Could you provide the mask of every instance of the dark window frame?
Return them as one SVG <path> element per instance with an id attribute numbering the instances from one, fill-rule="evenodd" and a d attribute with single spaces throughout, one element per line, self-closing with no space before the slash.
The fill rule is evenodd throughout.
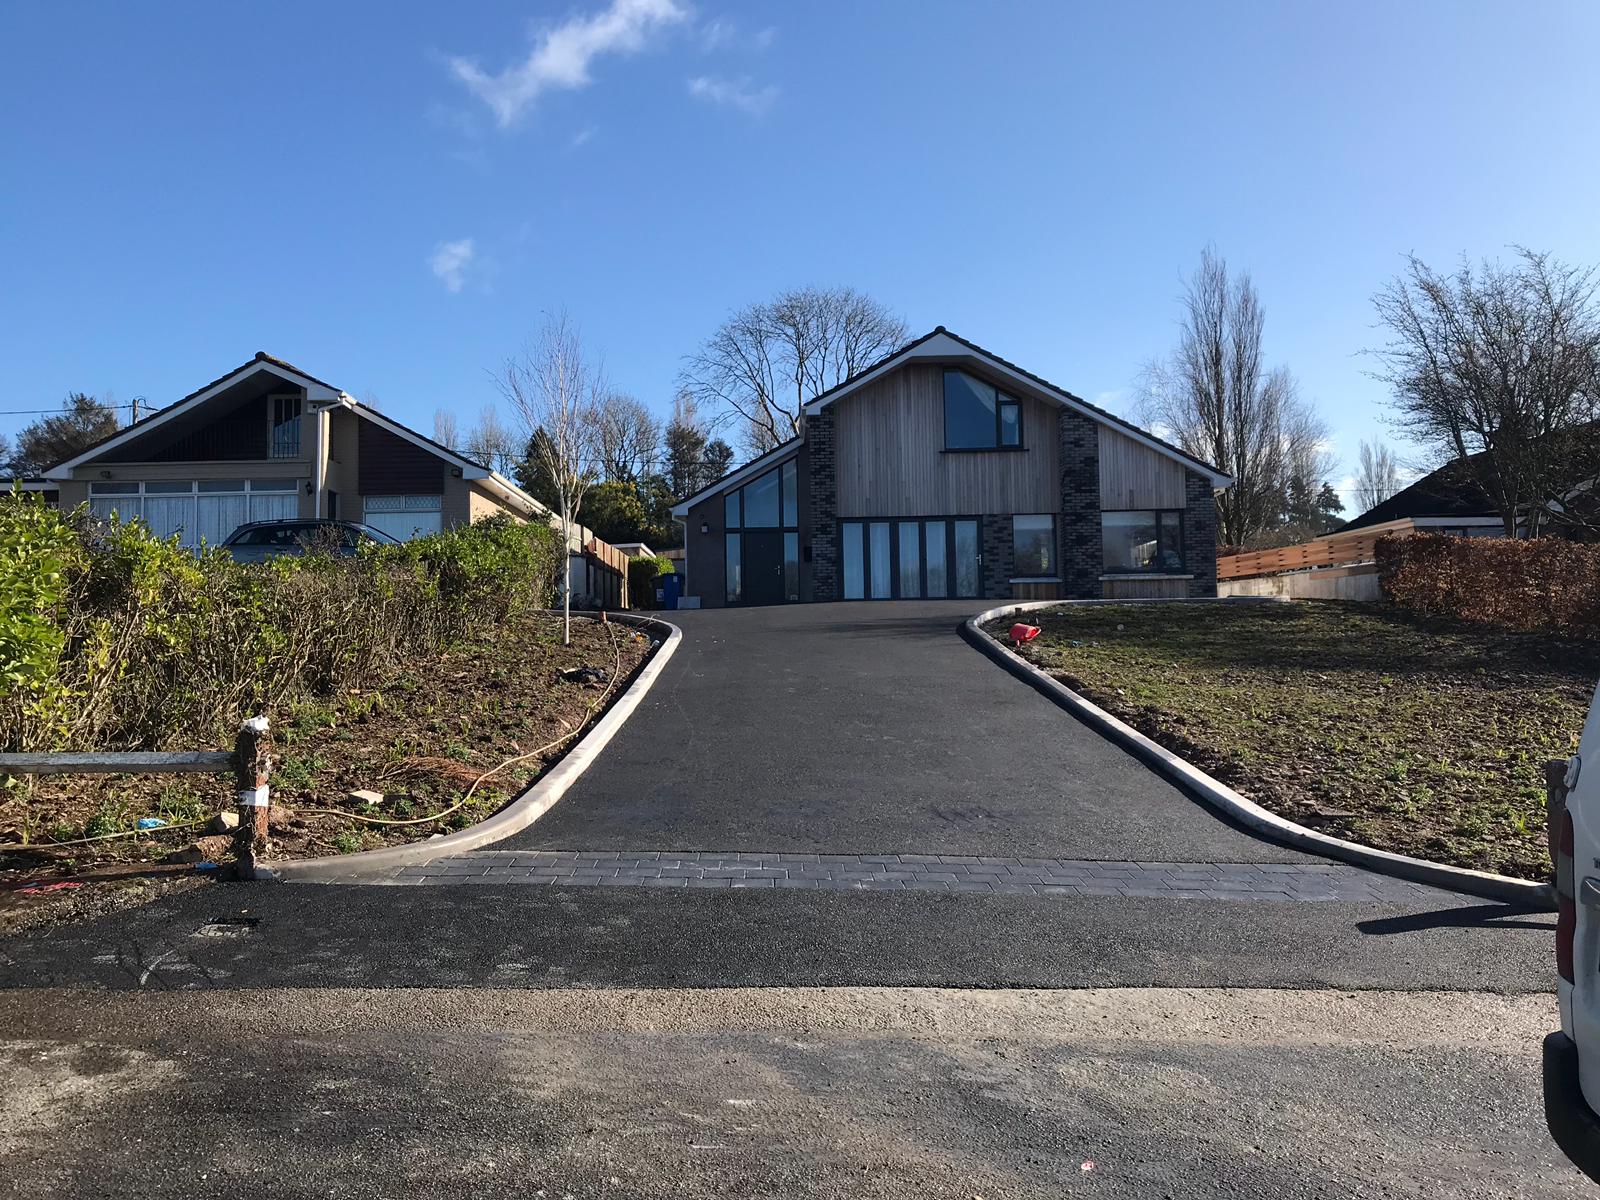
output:
<path id="1" fill-rule="evenodd" d="M 777 532 L 784 535 L 784 554 L 787 555 L 787 536 L 793 534 L 799 545 L 800 521 L 798 495 L 800 487 L 796 458 L 790 458 L 755 474 L 722 493 L 723 504 L 724 593 L 726 607 L 745 607 L 744 536 L 739 537 L 739 561 L 740 591 L 738 600 L 732 599 L 726 587 L 728 563 L 728 536 L 748 533 Z M 745 487 L 768 474 L 777 475 L 777 490 L 778 524 L 770 526 L 749 526 L 744 521 Z M 793 525 L 787 522 L 788 509 L 786 505 L 788 489 L 785 484 L 785 469 L 795 465 L 793 508 L 796 516 Z M 728 521 L 728 510 L 730 498 L 739 518 L 735 524 Z M 803 550 L 796 563 L 797 571 L 805 561 Z M 784 603 L 798 602 L 787 598 L 787 573 L 785 582 L 786 598 Z"/>
<path id="2" fill-rule="evenodd" d="M 1012 535 L 1012 576 L 1017 579 L 1046 581 L 1063 579 L 1060 568 L 1060 529 L 1059 514 L 1052 512 L 1046 513 L 1011 513 Z M 1050 546 L 1055 566 L 1054 571 L 1036 572 L 1023 571 L 1017 564 L 1017 555 L 1016 522 L 1019 517 L 1032 517 L 1047 518 L 1050 523 Z"/>
<path id="3" fill-rule="evenodd" d="M 928 526 L 930 522 L 944 524 L 944 565 L 946 581 L 945 595 L 934 599 L 983 599 L 983 517 L 969 514 L 960 515 L 868 517 L 845 518 L 839 521 L 836 542 L 838 549 L 840 595 L 844 599 L 844 531 L 847 526 L 860 526 L 862 531 L 862 594 L 859 601 L 879 601 L 928 598 Z M 957 582 L 956 527 L 959 522 L 973 524 L 976 547 L 977 590 L 974 596 L 960 596 Z M 901 561 L 899 528 L 904 522 L 918 525 L 918 596 L 904 596 L 901 586 Z M 871 594 L 872 569 L 874 561 L 869 528 L 875 524 L 886 524 L 890 530 L 888 564 L 889 592 L 887 596 L 876 597 Z"/>
<path id="4" fill-rule="evenodd" d="M 1119 508 L 1101 510 L 1102 522 L 1101 557 L 1102 566 L 1101 575 L 1157 575 L 1186 574 L 1190 573 L 1185 546 L 1185 508 Z M 1158 564 L 1143 568 L 1128 567 L 1113 569 L 1104 567 L 1105 526 L 1104 517 L 1119 513 L 1132 513 L 1149 514 L 1157 517 L 1157 547 L 1159 556 L 1161 518 L 1170 514 L 1177 518 L 1177 545 L 1180 564 L 1176 569 Z"/>
<path id="5" fill-rule="evenodd" d="M 998 386 L 979 376 L 955 367 L 944 367 L 941 378 L 942 390 L 941 398 L 944 441 L 942 453 L 1006 453 L 1027 451 L 1026 431 L 1021 398 L 1004 391 Z M 993 389 L 996 397 L 994 416 L 994 439 L 992 444 L 980 446 L 950 446 L 948 389 L 950 375 L 959 375 Z M 1004 427 L 1003 412 L 1008 407 L 1016 411 L 1017 440 L 1014 444 L 1002 442 L 1002 431 Z"/>

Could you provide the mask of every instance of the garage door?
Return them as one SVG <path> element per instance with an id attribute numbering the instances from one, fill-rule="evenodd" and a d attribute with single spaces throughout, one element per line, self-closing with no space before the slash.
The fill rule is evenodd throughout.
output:
<path id="1" fill-rule="evenodd" d="M 407 495 L 403 496 L 368 496 L 364 498 L 364 522 L 400 540 L 407 540 L 441 531 L 442 525 L 441 496 Z"/>

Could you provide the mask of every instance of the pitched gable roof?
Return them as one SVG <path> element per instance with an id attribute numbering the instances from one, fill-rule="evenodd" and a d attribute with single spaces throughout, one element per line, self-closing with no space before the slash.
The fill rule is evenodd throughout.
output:
<path id="1" fill-rule="evenodd" d="M 1405 518 L 1448 517 L 1456 518 L 1492 517 L 1498 520 L 1500 515 L 1494 503 L 1474 478 L 1462 460 L 1453 460 L 1340 526 L 1339 532 L 1363 528 Z"/>
<path id="2" fill-rule="evenodd" d="M 814 398 L 804 406 L 806 412 L 816 412 L 877 378 L 905 364 L 919 360 L 976 359 L 997 374 L 1031 385 L 1054 401 L 1113 428 L 1153 450 L 1209 477 L 1214 488 L 1228 487 L 1234 480 L 1219 469 L 1140 427 L 1099 407 L 941 326 L 917 338 Z"/>
<path id="3" fill-rule="evenodd" d="M 107 451 L 122 445 L 195 409 L 217 394 L 255 374 L 266 372 L 307 390 L 308 397 L 325 400 L 335 400 L 344 394 L 339 389 L 277 358 L 259 351 L 252 359 L 190 393 L 174 403 L 101 439 L 68 458 L 46 469 L 44 476 L 50 479 L 69 479 L 71 469 L 93 461 Z"/>

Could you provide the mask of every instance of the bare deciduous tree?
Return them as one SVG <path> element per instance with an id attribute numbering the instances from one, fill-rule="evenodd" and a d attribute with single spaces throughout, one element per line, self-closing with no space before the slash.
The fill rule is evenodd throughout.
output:
<path id="1" fill-rule="evenodd" d="M 599 465 L 608 480 L 634 483 L 647 472 L 656 459 L 661 439 L 661 426 L 645 405 L 634 397 L 619 393 L 606 396 L 600 405 L 597 416 Z"/>
<path id="2" fill-rule="evenodd" d="M 1185 313 L 1178 347 L 1169 359 L 1148 364 L 1140 380 L 1137 413 L 1146 424 L 1156 426 L 1185 451 L 1233 476 L 1234 484 L 1217 497 L 1218 536 L 1223 545 L 1246 546 L 1284 522 L 1288 490 L 1297 470 L 1325 472 L 1325 425 L 1300 395 L 1293 377 L 1286 368 L 1265 366 L 1262 344 L 1264 312 L 1248 273 L 1231 278 L 1225 261 L 1209 246 L 1203 253 L 1199 270 L 1186 286 Z"/>
<path id="3" fill-rule="evenodd" d="M 784 292 L 770 302 L 751 304 L 733 314 L 686 363 L 680 380 L 683 390 L 701 405 L 739 423 L 751 451 L 759 454 L 794 437 L 800 430 L 803 404 L 905 343 L 908 333 L 905 322 L 877 301 L 852 289 L 808 287 Z"/>
<path id="4" fill-rule="evenodd" d="M 602 368 L 585 357 L 579 333 L 566 314 L 547 315 L 536 338 L 517 356 L 506 361 L 497 380 L 502 394 L 519 420 L 541 471 L 546 473 L 556 499 L 565 554 L 571 554 L 578 511 L 592 480 L 590 468 L 596 457 L 599 405 L 606 392 Z M 562 586 L 565 644 L 571 641 L 570 557 L 562 572 Z"/>
<path id="5" fill-rule="evenodd" d="M 1386 443 L 1369 443 L 1363 439 L 1359 445 L 1358 469 L 1355 479 L 1355 499 L 1362 512 L 1372 509 L 1401 490 L 1400 466 L 1393 452 Z"/>
<path id="6" fill-rule="evenodd" d="M 453 450 L 459 449 L 461 444 L 459 425 L 454 410 L 436 409 L 433 420 L 433 441 Z"/>
<path id="7" fill-rule="evenodd" d="M 1373 299 L 1393 339 L 1374 354 L 1383 366 L 1377 376 L 1392 386 L 1399 409 L 1396 426 L 1446 460 L 1457 460 L 1499 508 L 1508 537 L 1521 527 L 1535 537 L 1546 525 L 1573 519 L 1569 500 L 1574 489 L 1593 479 L 1600 464 L 1600 311 L 1595 269 L 1574 267 L 1519 246 L 1512 265 L 1486 261 L 1476 269 L 1464 259 L 1453 274 L 1440 274 L 1412 256 L 1405 271 Z"/>
<path id="8" fill-rule="evenodd" d="M 466 436 L 461 448 L 464 455 L 498 471 L 505 472 L 510 470 L 517 457 L 519 439 L 502 420 L 497 408 L 492 405 L 485 405 L 480 412 L 478 423 Z"/>

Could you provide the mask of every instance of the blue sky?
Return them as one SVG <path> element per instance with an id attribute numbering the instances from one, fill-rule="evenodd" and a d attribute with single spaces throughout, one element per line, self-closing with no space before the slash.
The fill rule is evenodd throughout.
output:
<path id="1" fill-rule="evenodd" d="M 1381 434 L 1385 396 L 1359 352 L 1377 342 L 1369 298 L 1413 250 L 1436 264 L 1525 244 L 1580 262 L 1600 262 L 1600 87 L 1593 64 L 1600 12 L 1596 3 L 1224 4 L 694 3 L 683 0 L 584 0 L 578 3 L 59 4 L 12 0 L 0 15 L 7 58 L 0 233 L 5 265 L 0 318 L 12 410 L 51 407 L 70 389 L 167 403 L 265 348 L 427 430 L 435 408 L 457 408 L 465 425 L 495 396 L 486 372 L 519 346 L 547 309 L 566 308 L 619 385 L 665 412 L 680 361 L 734 307 L 797 284 L 853 284 L 900 310 L 917 333 L 942 323 L 1082 395 L 1120 409 L 1142 363 L 1172 345 L 1182 279 L 1208 241 L 1254 276 L 1267 308 L 1267 346 L 1323 411 L 1346 470 L 1360 437 Z"/>

